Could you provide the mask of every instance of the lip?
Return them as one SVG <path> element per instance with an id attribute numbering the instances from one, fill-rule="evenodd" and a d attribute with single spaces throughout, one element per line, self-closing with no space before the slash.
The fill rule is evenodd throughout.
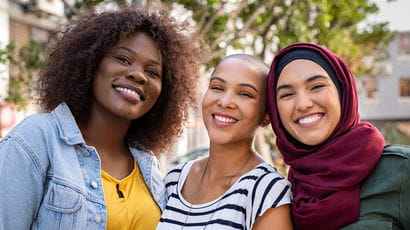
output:
<path id="1" fill-rule="evenodd" d="M 133 86 L 132 84 L 122 83 L 115 83 L 117 84 L 113 84 L 112 87 L 114 90 L 114 91 L 118 93 L 126 99 L 132 102 L 136 103 L 140 101 L 145 101 L 146 97 L 143 91 L 137 87 Z M 129 89 L 138 93 L 140 97 L 139 99 L 135 96 L 115 89 L 116 87 L 120 87 L 124 88 Z"/>
<path id="2" fill-rule="evenodd" d="M 322 120 L 325 115 L 325 113 L 319 112 L 315 113 L 312 113 L 306 114 L 297 118 L 298 119 L 294 120 L 295 124 L 299 125 L 300 126 L 308 128 L 308 127 L 312 127 L 318 124 Z M 301 121 L 303 119 L 309 119 L 304 121 L 306 121 L 306 123 L 300 123 L 300 119 Z"/>
<path id="3" fill-rule="evenodd" d="M 234 117 L 223 113 L 217 112 L 211 114 L 212 119 L 217 126 L 226 127 L 231 126 L 239 121 L 238 119 Z M 221 120 L 216 118 L 216 116 L 223 117 L 225 119 L 227 119 L 227 122 L 221 121 Z"/>

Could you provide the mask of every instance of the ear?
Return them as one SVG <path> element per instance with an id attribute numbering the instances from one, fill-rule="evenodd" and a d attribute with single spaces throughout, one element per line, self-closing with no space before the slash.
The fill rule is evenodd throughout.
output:
<path id="1" fill-rule="evenodd" d="M 262 121 L 260 125 L 262 126 L 260 127 L 264 127 L 270 124 L 270 118 L 268 113 L 267 112 L 264 116 Z"/>

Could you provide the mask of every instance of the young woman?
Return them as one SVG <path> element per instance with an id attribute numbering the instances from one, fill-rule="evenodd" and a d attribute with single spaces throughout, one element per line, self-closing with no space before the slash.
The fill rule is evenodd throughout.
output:
<path id="1" fill-rule="evenodd" d="M 277 145 L 284 158 L 286 163 L 290 165 L 289 178 L 291 182 L 294 199 L 292 206 L 293 223 L 296 229 L 348 229 L 410 229 L 410 217 L 410 150 L 407 146 L 390 145 L 384 146 L 384 139 L 377 129 L 370 124 L 359 120 L 357 92 L 353 75 L 342 60 L 326 48 L 311 43 L 301 43 L 288 46 L 279 52 L 273 61 L 268 80 L 268 105 L 273 129 L 277 136 Z"/>
<path id="2" fill-rule="evenodd" d="M 160 153 L 168 149 L 179 132 L 189 104 L 194 102 L 196 80 L 198 76 L 198 53 L 191 40 L 174 22 L 165 11 L 152 11 L 142 9 L 101 13 L 73 21 L 58 38 L 47 63 L 39 76 L 38 84 L 39 100 L 46 113 L 30 116 L 14 128 L 0 143 L 0 229 L 155 229 L 166 202 L 165 189 L 156 159 L 151 151 Z"/>
<path id="3" fill-rule="evenodd" d="M 168 203 L 156 230 L 188 229 L 292 229 L 289 212 L 290 194 L 289 182 L 280 175 L 275 168 L 263 161 L 253 149 L 253 140 L 259 126 L 265 126 L 269 124 L 269 120 L 266 109 L 266 79 L 268 68 L 263 62 L 252 56 L 241 54 L 225 57 L 216 67 L 211 77 L 208 88 L 203 98 L 202 105 L 202 113 L 204 122 L 210 138 L 210 150 L 209 157 L 201 160 L 191 161 L 177 167 L 169 172 L 165 179 L 168 195 Z"/>

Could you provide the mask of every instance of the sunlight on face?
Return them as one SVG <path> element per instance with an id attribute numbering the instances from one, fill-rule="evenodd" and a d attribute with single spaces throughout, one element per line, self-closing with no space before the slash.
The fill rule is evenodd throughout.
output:
<path id="1" fill-rule="evenodd" d="M 205 125 L 212 143 L 232 143 L 245 141 L 248 142 L 252 140 L 261 121 L 266 113 L 266 79 L 258 68 L 253 65 L 248 61 L 236 58 L 231 58 L 224 61 L 218 65 L 210 81 L 209 86 L 203 98 L 202 105 L 202 112 Z"/>
<path id="2" fill-rule="evenodd" d="M 279 77 L 276 90 L 277 92 L 277 102 L 278 110 L 281 121 L 287 132 L 297 140 L 307 145 L 317 145 L 327 140 L 334 130 L 340 120 L 341 112 L 341 107 L 338 92 L 336 87 L 326 71 L 319 65 L 313 61 L 302 59 L 297 59 L 286 65 L 282 71 Z"/>

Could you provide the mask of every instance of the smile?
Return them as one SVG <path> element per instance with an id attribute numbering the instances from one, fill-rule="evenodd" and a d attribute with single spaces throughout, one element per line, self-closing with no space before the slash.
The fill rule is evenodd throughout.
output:
<path id="1" fill-rule="evenodd" d="M 144 101 L 145 99 L 140 93 L 134 90 L 128 88 L 117 86 L 116 86 L 113 88 L 117 91 L 123 92 L 127 94 L 133 95 L 134 96 L 139 100 Z"/>
<path id="2" fill-rule="evenodd" d="M 238 120 L 231 118 L 218 115 L 213 115 L 213 118 L 220 122 L 227 123 L 234 123 L 238 122 Z"/>
<path id="3" fill-rule="evenodd" d="M 310 124 L 315 122 L 319 120 L 323 117 L 323 114 L 314 114 L 314 115 L 299 119 L 297 121 L 298 124 L 302 124 L 302 125 L 306 124 Z"/>

